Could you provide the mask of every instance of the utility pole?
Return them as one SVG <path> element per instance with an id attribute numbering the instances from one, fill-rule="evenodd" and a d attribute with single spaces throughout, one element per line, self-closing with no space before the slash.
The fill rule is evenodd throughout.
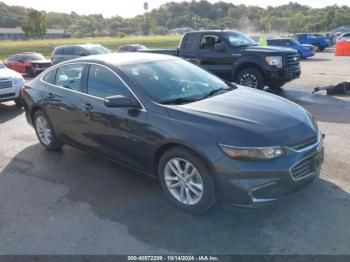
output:
<path id="1" fill-rule="evenodd" d="M 144 2 L 145 18 L 144 34 L 147 35 L 149 34 L 149 23 L 148 19 L 149 21 L 148 16 L 148 2 Z"/>

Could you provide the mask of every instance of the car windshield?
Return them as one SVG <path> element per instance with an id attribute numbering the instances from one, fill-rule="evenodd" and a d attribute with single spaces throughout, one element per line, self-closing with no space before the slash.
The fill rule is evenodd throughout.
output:
<path id="1" fill-rule="evenodd" d="M 4 64 L 0 61 L 0 69 L 5 69 L 6 68 Z"/>
<path id="2" fill-rule="evenodd" d="M 90 46 L 84 47 L 87 51 L 88 49 L 89 54 L 94 55 L 110 53 L 111 51 L 108 49 L 100 45 L 96 45 L 94 46 Z"/>
<path id="3" fill-rule="evenodd" d="M 46 60 L 46 59 L 43 55 L 39 54 L 24 54 L 23 56 L 23 60 L 26 61 L 31 61 Z"/>
<path id="4" fill-rule="evenodd" d="M 290 44 L 296 45 L 300 45 L 300 43 L 295 39 L 290 39 L 288 40 L 292 43 Z"/>
<path id="5" fill-rule="evenodd" d="M 252 46 L 256 46 L 257 44 L 254 40 L 243 34 L 232 32 L 228 33 L 226 33 L 224 37 L 226 38 L 232 47 L 237 47 Z"/>
<path id="6" fill-rule="evenodd" d="M 228 84 L 217 77 L 198 67 L 188 62 L 178 59 L 173 59 L 167 60 L 158 61 L 127 65 L 122 66 L 123 71 L 143 88 L 153 101 L 165 104 L 178 104 L 196 101 L 227 90 L 231 89 Z"/>

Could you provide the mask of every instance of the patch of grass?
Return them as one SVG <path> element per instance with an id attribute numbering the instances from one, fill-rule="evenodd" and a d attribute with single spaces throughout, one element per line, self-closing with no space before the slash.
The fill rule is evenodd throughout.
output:
<path id="1" fill-rule="evenodd" d="M 172 36 L 140 36 L 121 38 L 87 38 L 77 39 L 73 38 L 69 39 L 32 40 L 24 41 L 0 41 L 0 61 L 5 59 L 12 54 L 23 52 L 36 52 L 41 53 L 46 56 L 50 56 L 54 48 L 55 47 L 60 45 L 81 44 L 100 44 L 114 51 L 121 45 L 126 44 L 131 44 L 136 43 L 144 45 L 149 48 L 175 48 L 178 46 L 181 36 L 176 35 Z"/>

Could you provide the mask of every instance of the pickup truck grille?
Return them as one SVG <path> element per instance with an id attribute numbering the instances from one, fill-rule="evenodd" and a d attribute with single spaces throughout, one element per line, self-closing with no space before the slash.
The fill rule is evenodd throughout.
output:
<path id="1" fill-rule="evenodd" d="M 12 86 L 12 79 L 8 78 L 4 78 L 6 79 L 0 79 L 0 89 L 2 89 L 11 88 Z"/>
<path id="2" fill-rule="evenodd" d="M 287 56 L 286 63 L 286 67 L 293 67 L 299 65 L 300 61 L 299 55 L 297 54 L 291 54 Z"/>

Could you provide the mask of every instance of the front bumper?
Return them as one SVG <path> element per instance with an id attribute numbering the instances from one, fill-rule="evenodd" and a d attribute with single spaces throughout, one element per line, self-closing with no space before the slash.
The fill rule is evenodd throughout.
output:
<path id="1" fill-rule="evenodd" d="M 286 155 L 278 159 L 270 161 L 239 161 L 231 159 L 227 157 L 216 162 L 215 165 L 216 170 L 215 179 L 221 201 L 227 205 L 243 206 L 252 207 L 272 204 L 276 202 L 286 195 L 296 190 L 305 185 L 319 175 L 324 156 L 323 137 L 320 133 L 316 142 L 313 144 L 301 149 L 286 148 Z"/>
<path id="2" fill-rule="evenodd" d="M 11 87 L 7 88 L 0 88 L 0 102 L 3 102 L 15 100 L 19 98 L 20 96 L 20 90 L 24 83 L 25 82 L 21 82 L 16 84 L 14 82 Z"/>
<path id="3" fill-rule="evenodd" d="M 291 81 L 300 77 L 301 73 L 301 71 L 300 66 L 295 66 L 295 67 L 283 69 L 280 69 L 268 70 L 265 75 L 266 82 L 268 86 L 269 86 L 280 83 L 286 83 Z"/>

